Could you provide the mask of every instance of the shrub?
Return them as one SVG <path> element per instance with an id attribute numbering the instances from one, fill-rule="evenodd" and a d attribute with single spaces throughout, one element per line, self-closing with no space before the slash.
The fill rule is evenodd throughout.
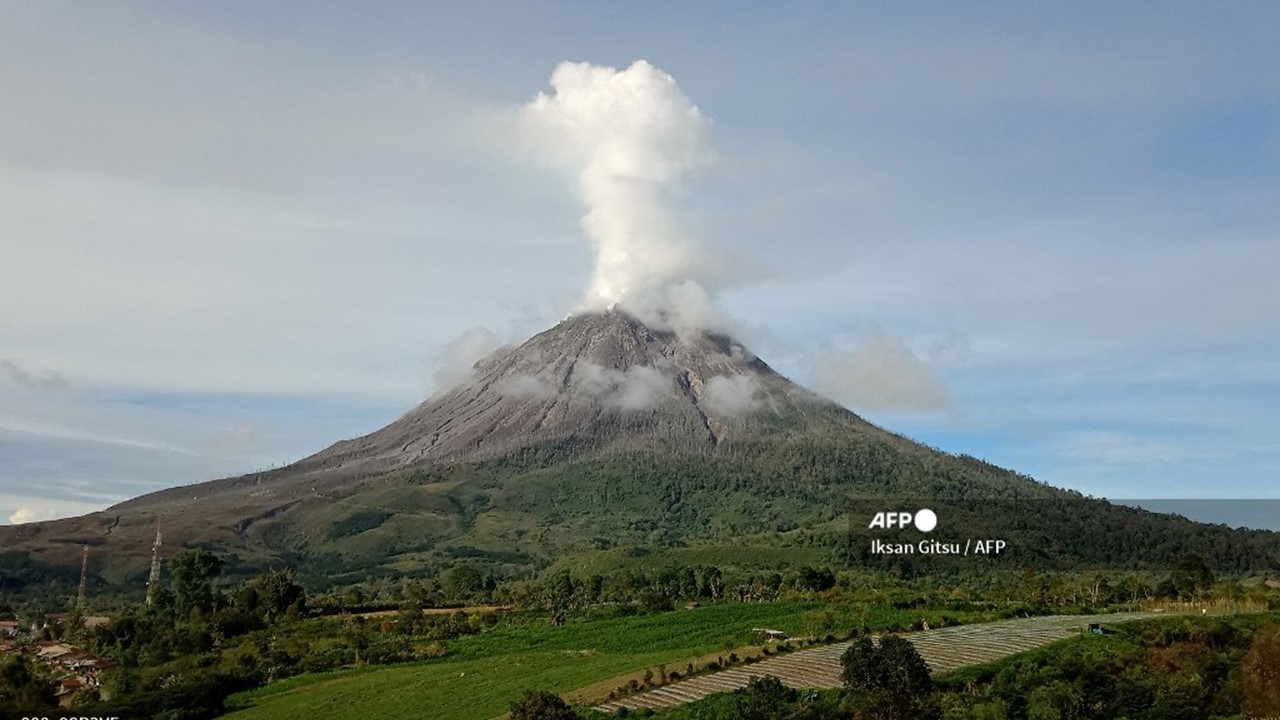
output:
<path id="1" fill-rule="evenodd" d="M 553 693 L 542 691 L 526 690 L 522 696 L 510 705 L 510 720 L 579 720 L 578 714 L 561 698 Z"/>

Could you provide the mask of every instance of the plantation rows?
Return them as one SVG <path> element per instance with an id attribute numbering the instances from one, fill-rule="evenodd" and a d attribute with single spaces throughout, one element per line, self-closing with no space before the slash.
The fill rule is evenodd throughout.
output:
<path id="1" fill-rule="evenodd" d="M 1156 617 L 1154 613 L 1122 613 L 1096 616 L 1046 616 L 950 627 L 904 634 L 915 646 L 934 673 L 943 673 L 967 666 L 985 663 L 1037 648 L 1080 633 L 1091 623 L 1114 623 Z M 729 692 L 745 687 L 751 678 L 773 675 L 792 688 L 835 688 L 841 685 L 841 656 L 851 643 L 841 642 L 769 658 L 743 668 L 734 668 L 677 682 L 643 693 L 603 704 L 597 710 L 611 713 L 620 709 L 663 708 L 695 701 L 716 693 Z"/>

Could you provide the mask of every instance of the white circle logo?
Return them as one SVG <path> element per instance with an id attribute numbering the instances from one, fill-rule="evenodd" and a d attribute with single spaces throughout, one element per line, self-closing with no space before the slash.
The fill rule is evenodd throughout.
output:
<path id="1" fill-rule="evenodd" d="M 935 512 L 926 508 L 918 511 L 914 517 L 914 523 L 918 530 L 925 532 L 929 532 L 935 529 L 937 522 L 937 516 Z"/>

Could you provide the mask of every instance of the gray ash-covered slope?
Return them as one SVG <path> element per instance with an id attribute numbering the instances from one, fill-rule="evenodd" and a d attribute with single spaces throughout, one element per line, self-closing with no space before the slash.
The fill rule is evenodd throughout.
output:
<path id="1" fill-rule="evenodd" d="M 331 490 L 351 482 L 397 470 L 484 460 L 538 448 L 575 449 L 581 452 L 634 450 L 701 451 L 742 437 L 758 437 L 813 423 L 844 426 L 864 432 L 883 433 L 849 411 L 794 384 L 729 337 L 717 334 L 684 334 L 651 329 L 626 313 L 610 312 L 574 315 L 516 347 L 504 347 L 477 363 L 470 380 L 438 393 L 384 428 L 364 436 L 344 441 L 279 470 L 153 493 L 119 505 L 118 509 L 144 508 L 211 494 L 277 495 L 293 486 Z"/>
<path id="2" fill-rule="evenodd" d="M 531 445 L 584 444 L 594 445 L 666 443 L 675 447 L 711 447 L 739 433 L 759 433 L 786 421 L 827 416 L 860 423 L 854 415 L 788 381 L 729 337 L 712 334 L 678 336 L 670 331 L 655 331 L 620 311 L 574 316 L 514 349 L 502 349 L 477 365 L 475 380 L 428 401 L 385 428 L 362 438 L 341 442 L 304 462 L 335 468 L 356 467 L 383 470 L 412 464 L 500 456 Z"/>

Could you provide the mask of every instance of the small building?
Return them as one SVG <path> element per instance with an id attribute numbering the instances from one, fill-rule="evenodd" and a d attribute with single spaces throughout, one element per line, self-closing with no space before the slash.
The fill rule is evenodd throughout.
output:
<path id="1" fill-rule="evenodd" d="M 15 637 L 21 632 L 21 626 L 19 622 L 15 620 L 0 620 L 0 637 Z"/>
<path id="2" fill-rule="evenodd" d="M 69 655 L 75 653 L 75 649 L 70 646 L 59 643 L 53 643 L 42 647 L 37 653 L 38 658 L 47 662 L 57 662 Z"/>

